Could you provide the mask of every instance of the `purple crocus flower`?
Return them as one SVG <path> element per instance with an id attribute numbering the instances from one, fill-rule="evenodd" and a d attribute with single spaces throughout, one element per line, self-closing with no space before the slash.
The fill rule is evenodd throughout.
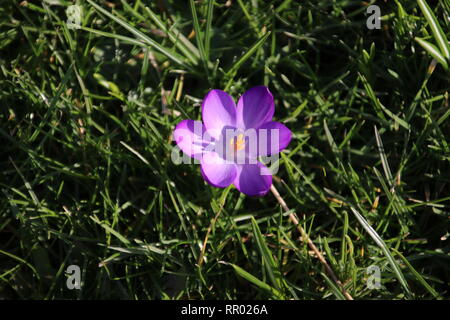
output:
<path id="1" fill-rule="evenodd" d="M 173 136 L 179 148 L 189 156 L 200 161 L 202 177 L 212 186 L 223 188 L 232 184 L 241 192 L 249 196 L 264 196 L 269 190 L 272 183 L 272 175 L 269 169 L 262 163 L 258 161 L 258 156 L 270 156 L 278 153 L 289 145 L 291 138 L 291 131 L 282 124 L 271 120 L 274 114 L 274 99 L 268 88 L 263 86 L 259 86 L 250 89 L 241 96 L 236 107 L 233 98 L 225 92 L 217 89 L 210 91 L 203 100 L 202 107 L 202 116 L 203 122 L 191 120 L 183 120 L 176 126 Z"/>

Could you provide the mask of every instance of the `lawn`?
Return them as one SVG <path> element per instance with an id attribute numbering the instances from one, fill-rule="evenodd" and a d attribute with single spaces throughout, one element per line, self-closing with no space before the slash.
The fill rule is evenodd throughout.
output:
<path id="1" fill-rule="evenodd" d="M 73 1 L 59 0 L 22 1 L 2 0 L 0 14 L 0 299 L 450 299 L 450 143 L 449 72 L 450 4 L 447 0 L 390 1 L 202 0 Z M 186 119 L 202 120 L 201 103 L 211 89 L 225 90 L 236 102 L 243 93 L 255 86 L 267 86 L 275 99 L 275 119 L 291 129 L 292 139 L 273 164 L 273 191 L 261 197 L 249 197 L 232 186 L 217 189 L 203 180 L 199 165 L 174 162 L 176 144 L 172 135 L 177 124 Z M 369 5 L 376 5 L 382 18 L 375 19 L 377 11 L 367 12 Z"/>

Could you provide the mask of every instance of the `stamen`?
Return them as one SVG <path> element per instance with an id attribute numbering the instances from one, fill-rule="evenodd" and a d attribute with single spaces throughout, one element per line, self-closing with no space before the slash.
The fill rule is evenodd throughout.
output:
<path id="1" fill-rule="evenodd" d="M 234 152 L 244 149 L 245 145 L 245 143 L 244 134 L 240 134 L 236 137 L 234 137 L 230 140 L 230 144 Z"/>

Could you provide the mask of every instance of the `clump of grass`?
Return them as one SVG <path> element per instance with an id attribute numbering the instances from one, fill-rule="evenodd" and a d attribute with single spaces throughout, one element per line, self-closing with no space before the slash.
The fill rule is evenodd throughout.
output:
<path id="1" fill-rule="evenodd" d="M 81 2 L 83 13 L 80 29 L 68 29 L 65 1 L 6 3 L 0 8 L 0 143 L 0 297 L 11 299 L 75 298 L 88 299 L 268 299 L 345 299 L 343 290 L 356 299 L 425 299 L 448 298 L 450 147 L 448 91 L 448 37 L 450 8 L 445 0 L 431 9 L 423 3 L 377 2 L 382 11 L 382 30 L 367 30 L 365 8 L 361 2 L 298 1 L 207 1 L 125 2 Z M 280 159 L 280 169 L 273 182 L 291 211 L 283 210 L 273 195 L 255 199 L 245 197 L 232 188 L 218 189 L 205 185 L 195 165 L 175 165 L 171 160 L 173 127 L 183 118 L 200 119 L 200 101 L 210 88 L 222 88 L 237 97 L 253 85 L 268 85 L 276 98 L 277 118 L 293 131 L 293 140 Z M 336 285 L 287 216 L 295 211 L 302 227 L 329 264 L 342 286 Z M 67 289 L 65 270 L 74 263 L 82 268 L 82 290 Z M 367 286 L 369 266 L 379 267 L 382 285 L 376 289 Z"/>

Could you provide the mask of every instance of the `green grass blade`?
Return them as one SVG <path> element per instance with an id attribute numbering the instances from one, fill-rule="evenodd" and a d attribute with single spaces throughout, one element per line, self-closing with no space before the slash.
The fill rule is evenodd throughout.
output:
<path id="1" fill-rule="evenodd" d="M 402 255 L 397 249 L 393 248 L 391 249 L 400 257 L 403 262 L 410 270 L 427 291 L 431 293 L 435 298 L 439 299 L 443 298 L 436 291 L 434 288 L 432 288 L 422 276 L 410 263 L 407 258 Z"/>
<path id="2" fill-rule="evenodd" d="M 436 46 L 420 38 L 416 37 L 415 36 L 415 41 L 417 42 L 435 59 L 443 66 L 445 70 L 448 70 L 448 64 L 445 58 Z"/>
<path id="3" fill-rule="evenodd" d="M 247 59 L 249 59 L 255 51 L 256 51 L 264 44 L 266 40 L 269 36 L 271 32 L 269 31 L 252 45 L 244 55 L 239 58 L 239 60 L 226 72 L 226 76 L 229 76 L 236 72 Z"/>
<path id="4" fill-rule="evenodd" d="M 378 234 L 361 214 L 352 206 L 350 208 L 359 222 L 370 236 L 380 248 L 383 252 L 390 264 L 393 269 L 394 273 L 408 295 L 410 296 L 411 294 L 409 287 L 403 274 L 399 266 L 395 260 L 386 244 Z"/>
<path id="5" fill-rule="evenodd" d="M 390 186 L 392 186 L 393 182 L 393 177 L 387 158 L 384 147 L 382 142 L 381 137 L 376 126 L 374 126 L 375 135 L 379 153 L 383 168 L 386 178 L 388 181 Z"/>
<path id="6" fill-rule="evenodd" d="M 159 18 L 157 14 L 153 12 L 150 8 L 146 7 L 144 9 L 148 15 L 156 25 L 159 28 L 165 32 L 171 41 L 180 51 L 184 53 L 184 54 L 193 64 L 197 64 L 200 57 L 199 51 L 178 29 L 173 26 L 169 27 Z"/>
<path id="7" fill-rule="evenodd" d="M 278 266 L 269 249 L 262 235 L 258 225 L 254 217 L 251 217 L 252 228 L 253 232 L 257 245 L 259 251 L 262 257 L 267 271 L 269 275 L 270 280 L 277 290 L 280 290 L 281 286 L 281 279 L 280 281 L 281 276 L 278 270 Z"/>
<path id="8" fill-rule="evenodd" d="M 18 261 L 19 262 L 24 264 L 31 269 L 38 279 L 40 279 L 40 276 L 38 272 L 35 267 L 23 259 L 15 255 L 8 252 L 4 251 L 0 249 L 0 254 L 6 255 L 7 256 L 13 259 Z"/>
<path id="9" fill-rule="evenodd" d="M 249 23 L 254 31 L 256 35 L 260 36 L 260 34 L 257 26 L 254 20 L 250 14 L 249 13 L 245 5 L 242 0 L 238 0 L 238 3 L 241 8 L 241 9 Z"/>
<path id="10" fill-rule="evenodd" d="M 450 61 L 450 53 L 448 41 L 436 17 L 431 9 L 425 0 L 417 0 L 420 8 L 426 19 L 431 29 L 435 39 L 439 47 L 442 54 L 447 61 Z"/>
<path id="11" fill-rule="evenodd" d="M 190 4 L 191 12 L 193 20 L 193 24 L 195 32 L 196 41 L 199 48 L 200 54 L 205 70 L 207 76 L 209 79 L 208 63 L 207 58 L 205 52 L 203 37 L 199 23 L 197 14 L 194 1 L 190 0 Z"/>
<path id="12" fill-rule="evenodd" d="M 336 285 L 325 273 L 321 272 L 321 276 L 324 278 L 331 290 L 338 300 L 347 300 L 340 290 Z"/>
<path id="13" fill-rule="evenodd" d="M 125 36 L 112 33 L 106 32 L 100 30 L 94 29 L 87 27 L 80 27 L 81 30 L 83 30 L 105 37 L 113 38 L 129 44 L 131 45 L 135 45 L 146 48 L 150 47 L 145 43 L 140 40 L 139 40 Z"/>
<path id="14" fill-rule="evenodd" d="M 90 219 L 103 228 L 108 232 L 115 236 L 118 240 L 120 240 L 123 244 L 128 245 L 130 244 L 130 241 L 123 236 L 121 234 L 105 223 L 99 220 L 98 217 L 94 216 L 90 216 Z"/>
<path id="15" fill-rule="evenodd" d="M 361 74 L 360 73 L 360 78 L 362 81 L 368 95 L 371 99 L 373 103 L 377 110 L 381 110 L 385 113 L 392 119 L 396 122 L 403 127 L 409 131 L 410 127 L 407 122 L 402 119 L 393 113 L 387 108 L 383 105 L 375 94 L 372 87 L 365 77 Z M 379 116 L 384 120 L 385 118 L 383 113 L 379 112 L 378 111 Z"/>
<path id="16" fill-rule="evenodd" d="M 211 36 L 212 26 L 213 14 L 214 4 L 215 0 L 208 0 L 207 14 L 206 21 L 206 25 L 204 37 L 204 47 L 206 58 L 209 62 L 210 56 L 210 46 L 211 40 L 212 34 Z"/>
<path id="17" fill-rule="evenodd" d="M 278 299 L 282 299 L 284 298 L 282 294 L 277 290 L 246 271 L 240 267 L 236 265 L 231 263 L 226 263 L 232 266 L 237 274 L 246 280 L 250 282 L 259 288 L 264 290 L 268 292 Z"/>
<path id="18" fill-rule="evenodd" d="M 129 24 L 101 7 L 90 0 L 87 0 L 93 7 L 106 16 L 119 24 L 136 36 L 138 39 L 152 47 L 176 63 L 185 67 L 188 67 L 183 58 L 163 47 L 158 43 L 147 36 L 146 35 Z"/>

